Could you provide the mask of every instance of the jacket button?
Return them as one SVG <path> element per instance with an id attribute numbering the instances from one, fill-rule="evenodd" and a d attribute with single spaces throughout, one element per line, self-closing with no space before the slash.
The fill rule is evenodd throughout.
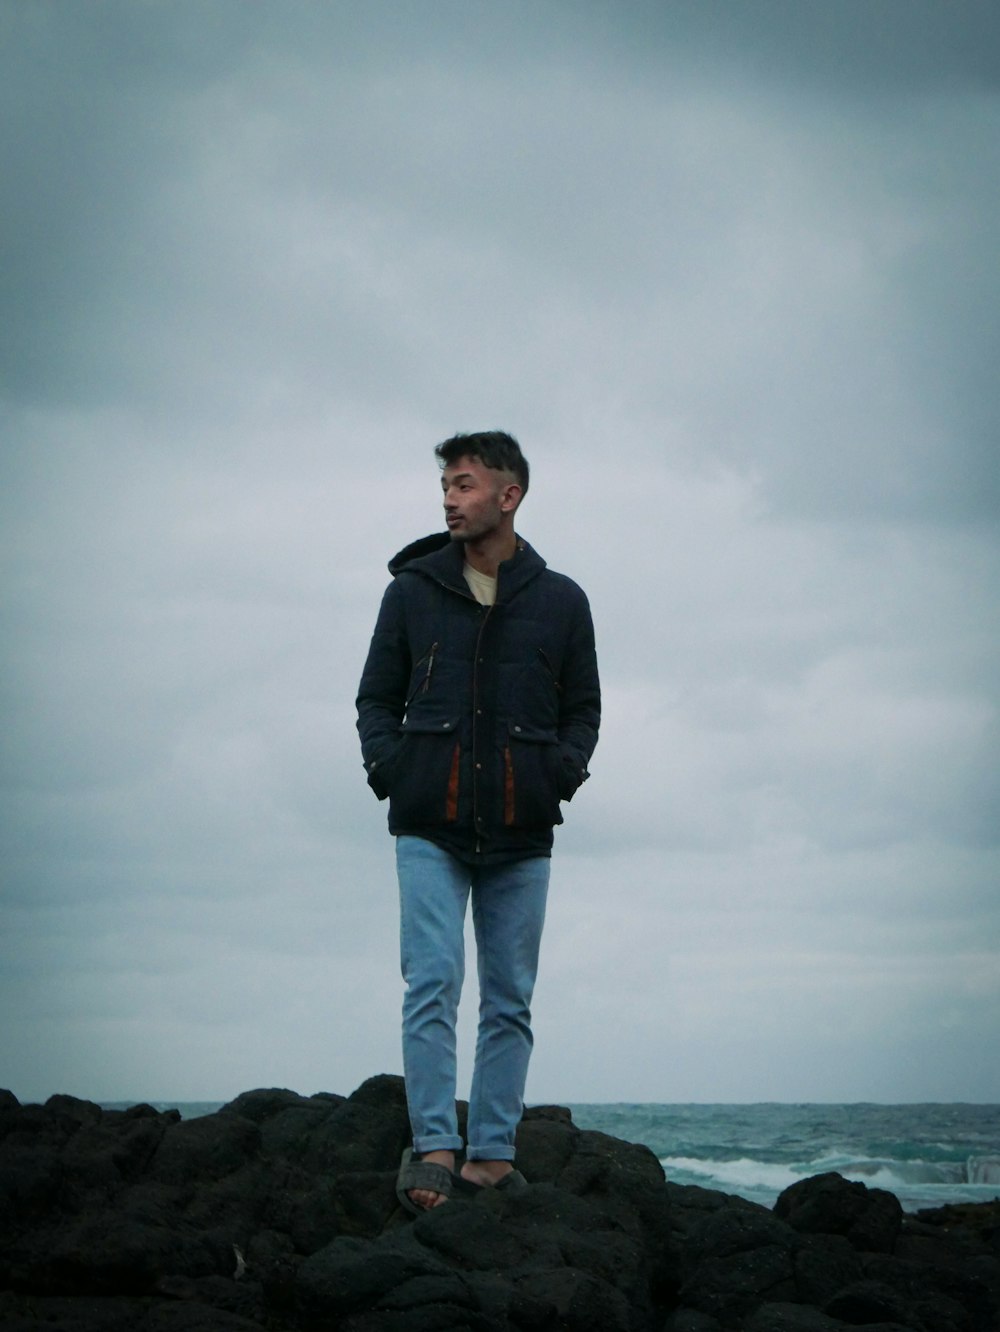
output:
<path id="1" fill-rule="evenodd" d="M 514 729 L 515 733 L 520 733 L 522 728 L 518 725 L 515 725 L 513 729 Z"/>
<path id="2" fill-rule="evenodd" d="M 442 725 L 444 729 L 448 729 L 450 726 L 450 722 L 445 721 Z"/>
<path id="3" fill-rule="evenodd" d="M 482 766 L 482 764 L 477 762 L 476 764 L 476 768 L 477 770 L 481 770 Z"/>

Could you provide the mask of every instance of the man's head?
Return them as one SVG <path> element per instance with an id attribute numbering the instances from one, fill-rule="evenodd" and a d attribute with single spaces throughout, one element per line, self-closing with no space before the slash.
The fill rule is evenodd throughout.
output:
<path id="1" fill-rule="evenodd" d="M 514 514 L 528 486 L 529 467 L 516 440 L 505 432 L 494 431 L 455 436 L 436 447 L 435 452 L 442 465 L 442 483 L 447 524 L 453 539 L 469 543 L 481 543 L 495 537 L 512 541 Z"/>
<path id="2" fill-rule="evenodd" d="M 464 457 L 476 459 L 489 469 L 509 473 L 518 485 L 521 499 L 526 494 L 529 483 L 529 466 L 516 439 L 503 431 L 486 431 L 469 434 L 457 434 L 435 447 L 435 453 L 444 468 L 455 463 Z"/>

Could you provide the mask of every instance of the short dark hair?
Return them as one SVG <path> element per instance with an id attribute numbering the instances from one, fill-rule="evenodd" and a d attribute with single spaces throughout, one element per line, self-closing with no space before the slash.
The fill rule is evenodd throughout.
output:
<path id="1" fill-rule="evenodd" d="M 434 451 L 442 466 L 452 465 L 463 457 L 475 458 L 489 469 L 506 471 L 514 475 L 521 489 L 522 497 L 527 493 L 529 482 L 529 466 L 517 440 L 508 433 L 501 431 L 485 431 L 466 434 L 457 434 L 436 446 Z"/>

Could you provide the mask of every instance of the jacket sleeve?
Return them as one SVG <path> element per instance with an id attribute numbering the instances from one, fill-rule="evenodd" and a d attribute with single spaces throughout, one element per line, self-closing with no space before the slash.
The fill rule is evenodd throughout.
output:
<path id="1" fill-rule="evenodd" d="M 596 654 L 594 629 L 589 604 L 583 591 L 577 587 L 578 602 L 574 609 L 567 651 L 563 660 L 560 684 L 559 733 L 562 762 L 560 798 L 568 801 L 589 775 L 588 764 L 597 744 L 601 712 L 600 686 Z"/>
<path id="2" fill-rule="evenodd" d="M 384 594 L 362 675 L 357 698 L 358 728 L 368 782 L 380 800 L 387 798 L 386 772 L 391 768 L 391 761 L 401 742 L 399 727 L 405 713 L 406 691 L 411 671 L 410 655 L 401 595 L 398 585 L 393 581 Z"/>

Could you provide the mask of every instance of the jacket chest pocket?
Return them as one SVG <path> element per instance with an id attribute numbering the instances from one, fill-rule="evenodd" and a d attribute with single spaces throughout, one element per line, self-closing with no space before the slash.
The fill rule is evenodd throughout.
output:
<path id="1" fill-rule="evenodd" d="M 511 716 L 521 719 L 530 717 L 531 723 L 525 726 L 521 734 L 525 736 L 542 736 L 547 732 L 554 733 L 558 725 L 560 705 L 560 687 L 551 654 L 539 647 L 533 651 L 515 679 L 509 702 Z"/>

